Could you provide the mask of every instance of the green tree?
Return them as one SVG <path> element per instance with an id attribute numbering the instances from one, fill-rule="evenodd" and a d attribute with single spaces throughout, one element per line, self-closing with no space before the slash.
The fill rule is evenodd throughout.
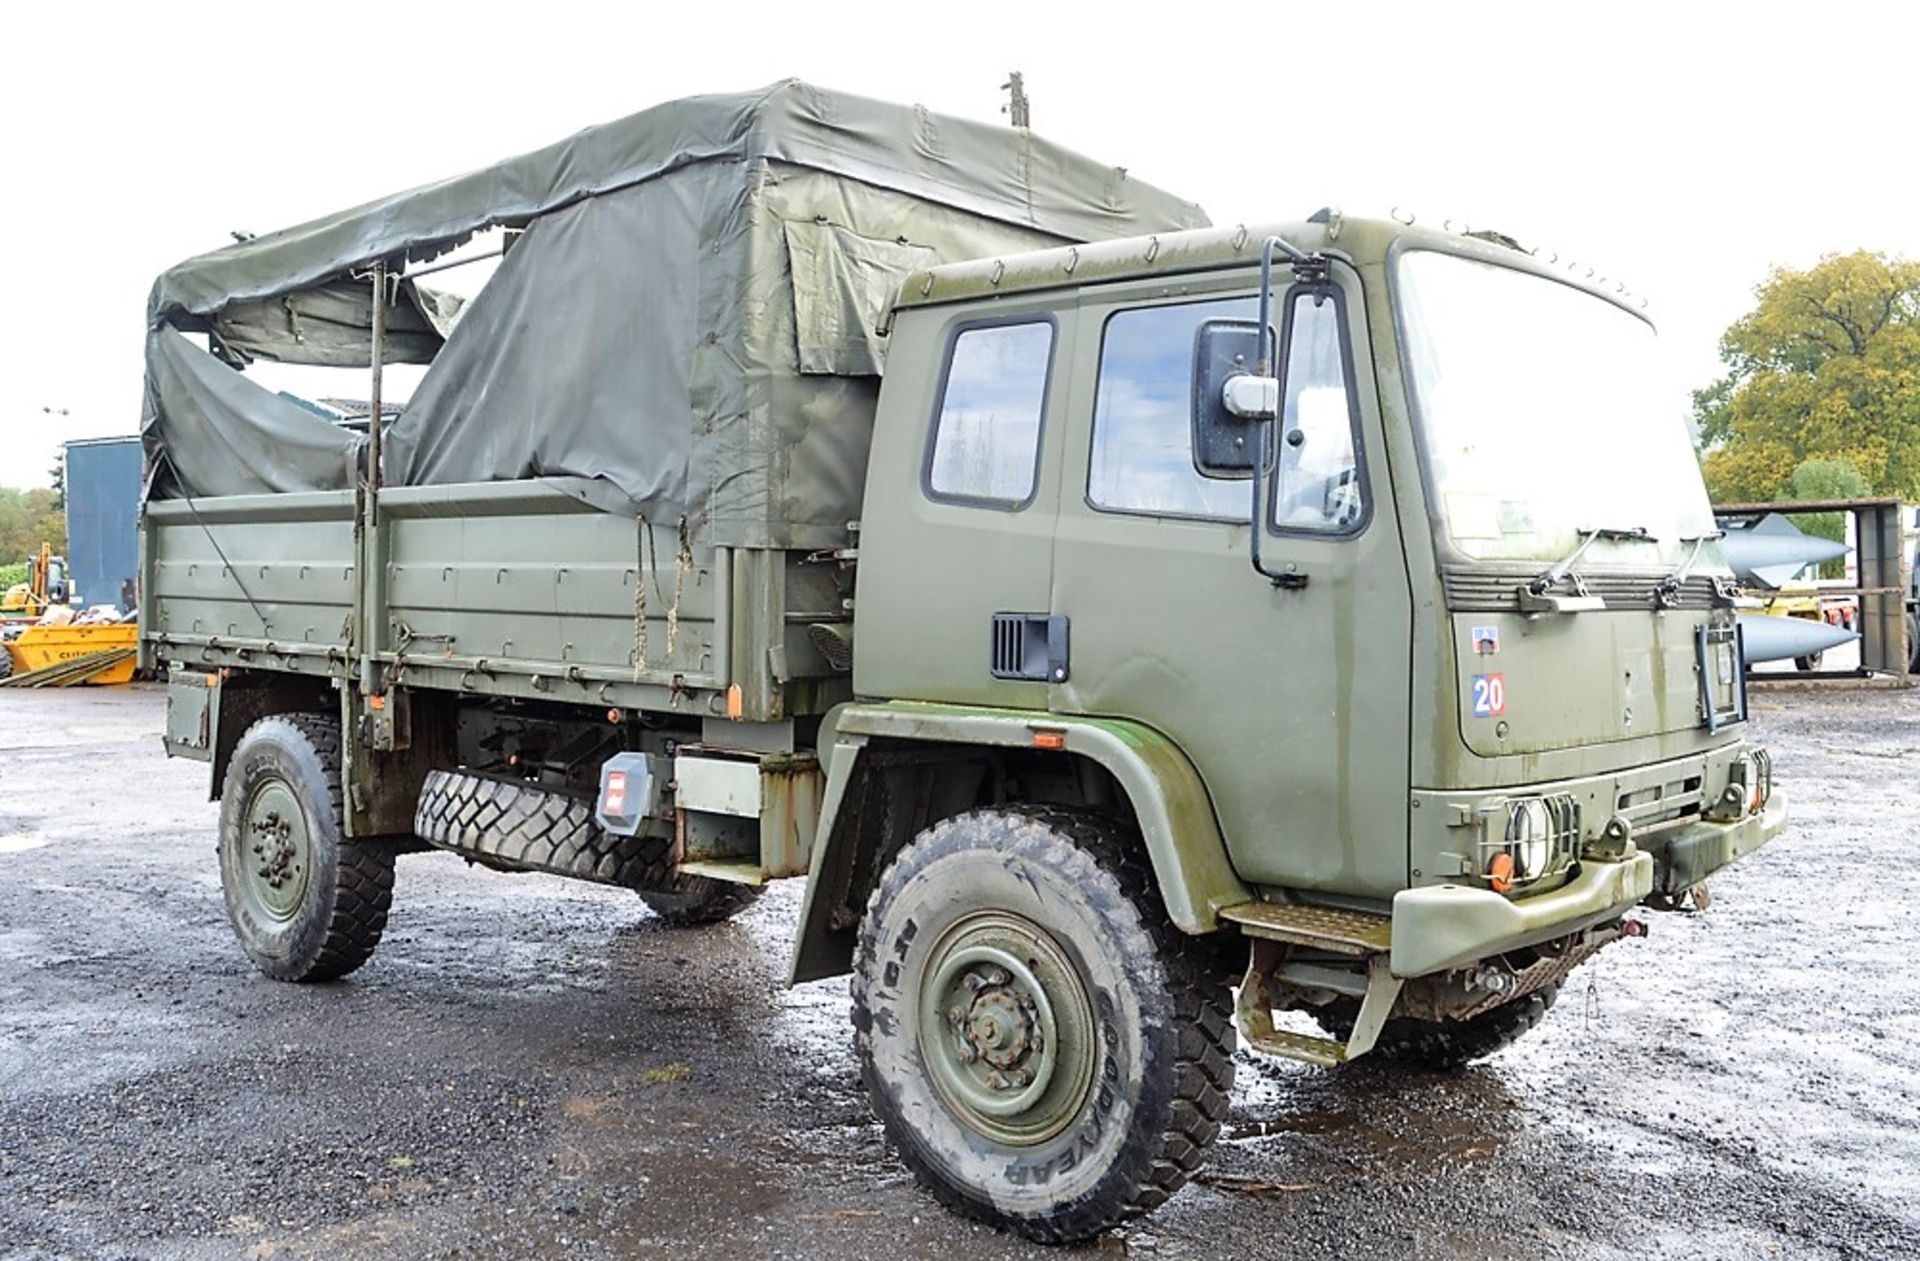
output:
<path id="1" fill-rule="evenodd" d="M 67 543 L 64 514 L 55 504 L 55 492 L 45 488 L 22 490 L 0 487 L 0 564 L 15 563 L 38 551 L 42 541 L 48 542 L 56 553 L 63 554 Z"/>
<path id="2" fill-rule="evenodd" d="M 1842 460 L 1808 459 L 1796 467 L 1789 479 L 1786 498 L 1798 501 L 1827 500 L 1858 498 L 1873 493 L 1866 478 L 1849 462 Z M 1834 512 L 1799 515 L 1795 516 L 1795 524 L 1808 534 L 1845 542 L 1845 513 Z M 1845 557 L 1823 564 L 1821 577 L 1836 578 L 1845 576 Z"/>
<path id="3" fill-rule="evenodd" d="M 1806 272 L 1776 268 L 1756 292 L 1756 308 L 1728 329 L 1719 348 L 1727 374 L 1693 396 L 1708 486 L 1717 500 L 1770 500 L 1803 494 L 1793 484 L 1800 470 L 1812 464 L 1814 483 L 1826 484 L 1829 465 L 1846 465 L 1866 483 L 1864 492 L 1920 498 L 1920 263 L 1863 251 L 1827 257 Z"/>

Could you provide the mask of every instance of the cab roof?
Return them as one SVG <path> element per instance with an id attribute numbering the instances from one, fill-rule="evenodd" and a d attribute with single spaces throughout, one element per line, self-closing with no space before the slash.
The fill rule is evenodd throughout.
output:
<path id="1" fill-rule="evenodd" d="M 1573 270 L 1496 232 L 1460 232 L 1389 220 L 1347 217 L 1325 208 L 1303 220 L 1170 231 L 988 257 L 937 266 L 909 274 L 902 286 L 896 310 L 1106 282 L 1258 266 L 1266 237 L 1277 236 L 1303 251 L 1324 253 L 1358 265 L 1384 264 L 1396 249 L 1433 249 L 1534 273 L 1572 285 L 1644 317 L 1639 299 L 1582 269 Z"/>

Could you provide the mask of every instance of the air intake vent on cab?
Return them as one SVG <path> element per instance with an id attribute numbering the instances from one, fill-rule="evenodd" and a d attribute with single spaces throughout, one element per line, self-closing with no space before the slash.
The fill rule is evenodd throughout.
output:
<path id="1" fill-rule="evenodd" d="M 1068 679 L 1069 620 L 1065 615 L 998 613 L 992 617 L 992 638 L 990 656 L 990 671 L 994 678 L 1059 683 Z"/>

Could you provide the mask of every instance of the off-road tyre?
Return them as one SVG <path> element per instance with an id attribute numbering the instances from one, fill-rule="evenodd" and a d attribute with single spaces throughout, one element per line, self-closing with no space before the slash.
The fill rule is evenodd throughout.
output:
<path id="1" fill-rule="evenodd" d="M 4 643 L 0 643 L 0 681 L 11 677 L 14 672 L 14 666 L 11 652 Z"/>
<path id="2" fill-rule="evenodd" d="M 727 921 L 759 899 L 763 891 L 763 887 L 699 876 L 676 876 L 664 888 L 639 890 L 639 896 L 659 919 L 674 927 L 694 927 Z"/>
<path id="3" fill-rule="evenodd" d="M 1114 819 L 1086 811 L 1048 806 L 1011 806 L 965 813 L 924 830 L 893 859 L 871 895 L 859 933 L 852 987 L 856 1047 L 866 1087 L 890 1141 L 926 1189 L 947 1208 L 1049 1244 L 1085 1239 L 1157 1208 L 1199 1170 L 1227 1112 L 1236 1039 L 1221 951 L 1172 927 L 1136 836 Z M 1038 928 L 1026 975 L 1054 977 L 1046 1008 L 1058 1032 L 1075 1028 L 1072 1010 L 1091 1016 L 1080 1039 L 1061 1032 L 1043 1094 L 1026 1103 L 1033 1086 L 1020 1082 L 1022 1112 L 989 1124 L 1019 1127 L 1032 1115 L 1048 1125 L 1005 1141 L 964 1115 L 948 1082 L 973 1068 L 937 1070 L 930 1064 L 959 1062 L 937 1039 L 963 1047 L 973 1025 L 942 995 L 972 993 L 983 1003 L 1005 987 L 965 966 L 951 991 L 939 983 L 980 948 L 968 945 L 1006 921 Z M 922 1011 L 944 1031 L 932 1040 L 923 1035 Z"/>
<path id="4" fill-rule="evenodd" d="M 1905 616 L 1906 641 L 1909 655 L 1909 672 L 1915 674 L 1920 674 L 1920 618 L 1910 609 Z"/>
<path id="5" fill-rule="evenodd" d="M 1555 1002 L 1560 986 L 1554 983 L 1463 1021 L 1431 1021 L 1400 1017 L 1387 1020 L 1375 1047 L 1365 1058 L 1379 1057 L 1436 1070 L 1454 1070 L 1501 1050 L 1537 1026 Z M 1358 1002 L 1344 1000 L 1316 1010 L 1315 1018 L 1328 1033 L 1343 1040 L 1350 1036 L 1358 1013 Z"/>
<path id="6" fill-rule="evenodd" d="M 222 792 L 218 847 L 222 883 L 230 921 L 246 955 L 267 977 L 292 982 L 329 982 L 353 972 L 371 957 L 386 927 L 394 884 L 394 851 L 382 841 L 346 837 L 341 804 L 341 742 L 338 720 L 322 714 L 273 715 L 256 721 L 242 737 L 230 760 Z M 300 852 L 283 860 L 291 890 L 273 894 L 287 902 L 277 915 L 248 889 L 258 889 L 257 874 L 266 859 L 253 847 L 264 842 L 258 808 L 265 802 L 290 802 L 286 827 L 301 829 Z"/>
<path id="7" fill-rule="evenodd" d="M 492 867 L 514 871 L 542 872 L 635 889 L 668 887 L 674 877 L 669 841 L 656 837 L 620 837 L 599 829 L 589 801 L 520 781 L 464 771 L 435 770 L 428 775 L 416 805 L 414 828 L 419 838 Z"/>

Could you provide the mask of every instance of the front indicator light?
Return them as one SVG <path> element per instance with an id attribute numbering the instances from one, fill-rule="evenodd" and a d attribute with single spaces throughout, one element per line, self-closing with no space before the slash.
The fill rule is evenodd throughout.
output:
<path id="1" fill-rule="evenodd" d="M 1488 880 L 1493 891 L 1504 894 L 1510 891 L 1513 885 L 1514 861 L 1510 853 L 1503 851 L 1493 857 L 1488 870 Z"/>

